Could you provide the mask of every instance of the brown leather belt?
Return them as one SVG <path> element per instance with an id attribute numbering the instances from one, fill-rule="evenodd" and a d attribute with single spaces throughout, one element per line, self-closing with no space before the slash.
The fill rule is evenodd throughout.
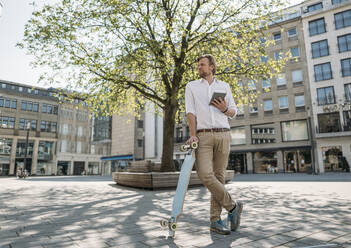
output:
<path id="1" fill-rule="evenodd" d="M 226 132 L 230 130 L 231 129 L 225 128 L 213 128 L 211 129 L 201 129 L 197 130 L 197 133 L 204 132 Z"/>

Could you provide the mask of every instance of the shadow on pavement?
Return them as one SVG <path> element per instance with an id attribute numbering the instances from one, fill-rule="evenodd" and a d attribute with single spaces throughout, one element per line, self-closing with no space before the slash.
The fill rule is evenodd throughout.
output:
<path id="1" fill-rule="evenodd" d="M 235 174 L 233 181 L 244 182 L 256 182 L 254 181 L 261 182 L 351 182 L 351 173 L 338 173 L 327 173 L 314 175 L 302 173 L 287 173 L 265 174 Z"/>

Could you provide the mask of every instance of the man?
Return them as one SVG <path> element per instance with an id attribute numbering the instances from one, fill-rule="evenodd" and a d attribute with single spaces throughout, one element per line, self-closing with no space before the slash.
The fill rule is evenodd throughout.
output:
<path id="1" fill-rule="evenodd" d="M 198 148 L 196 151 L 196 167 L 198 175 L 201 180 L 211 193 L 210 218 L 210 230 L 225 235 L 230 234 L 230 231 L 224 224 L 220 217 L 223 207 L 228 211 L 228 219 L 230 222 L 230 229 L 234 232 L 239 226 L 243 204 L 238 201 L 233 201 L 231 197 L 224 186 L 225 180 L 225 173 L 229 155 L 231 138 L 228 118 L 233 118 L 236 114 L 236 106 L 229 86 L 227 83 L 220 81 L 214 77 L 216 70 L 216 63 L 214 57 L 209 54 L 201 56 L 198 60 L 198 70 L 201 80 L 192 81 L 187 84 L 185 94 L 187 118 L 191 136 L 186 143 L 198 142 Z M 214 92 L 226 92 L 224 99 L 214 99 L 210 104 L 210 101 Z"/>

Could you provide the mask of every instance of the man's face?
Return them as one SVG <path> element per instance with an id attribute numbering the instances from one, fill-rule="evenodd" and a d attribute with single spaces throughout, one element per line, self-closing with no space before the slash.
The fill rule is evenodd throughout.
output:
<path id="1" fill-rule="evenodd" d="M 214 66 L 213 65 L 209 65 L 209 60 L 207 58 L 203 58 L 199 60 L 198 64 L 198 68 L 199 74 L 201 78 L 205 78 L 206 76 L 211 75 L 214 68 Z"/>

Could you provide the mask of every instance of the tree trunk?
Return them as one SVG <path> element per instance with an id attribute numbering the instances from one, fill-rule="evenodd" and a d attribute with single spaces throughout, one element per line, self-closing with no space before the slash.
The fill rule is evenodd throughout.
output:
<path id="1" fill-rule="evenodd" d="M 168 171 L 175 171 L 175 168 L 173 160 L 174 146 L 174 137 L 175 119 L 175 115 L 178 107 L 177 104 L 171 104 L 173 103 L 167 105 L 164 110 L 163 139 L 163 149 L 162 154 L 161 171 L 165 172 Z"/>

